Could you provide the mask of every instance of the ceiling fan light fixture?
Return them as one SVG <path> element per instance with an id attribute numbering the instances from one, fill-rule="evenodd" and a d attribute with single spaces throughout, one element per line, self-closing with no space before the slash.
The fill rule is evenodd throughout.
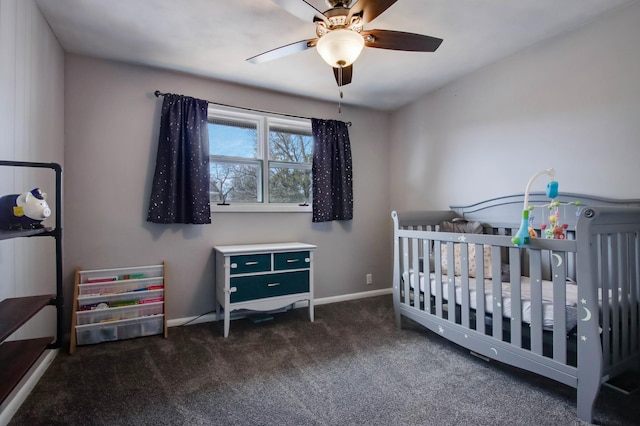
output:
<path id="1" fill-rule="evenodd" d="M 365 44 L 364 38 L 360 34 L 348 29 L 336 29 L 319 38 L 316 48 L 321 57 L 332 67 L 346 67 L 354 63 L 360 54 Z"/>

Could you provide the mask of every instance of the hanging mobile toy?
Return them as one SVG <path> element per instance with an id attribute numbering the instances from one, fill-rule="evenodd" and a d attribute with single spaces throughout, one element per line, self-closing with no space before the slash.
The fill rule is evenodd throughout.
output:
<path id="1" fill-rule="evenodd" d="M 579 214 L 581 203 L 580 201 L 576 201 L 567 203 L 561 203 L 555 200 L 550 203 L 540 207 L 547 207 L 551 213 L 548 218 L 549 226 L 543 223 L 540 227 L 547 239 L 566 239 L 566 232 L 569 226 L 567 223 L 562 224 L 560 222 L 560 215 L 559 206 L 564 205 L 564 206 L 571 205 L 578 207 L 577 214 Z"/>
<path id="2" fill-rule="evenodd" d="M 547 197 L 553 200 L 558 196 L 558 184 L 555 180 L 555 170 L 551 168 L 546 170 L 536 173 L 529 181 L 526 187 L 524 198 L 524 206 L 522 214 L 522 220 L 521 225 L 515 236 L 511 240 L 514 245 L 521 246 L 527 243 L 532 235 L 529 224 L 529 220 L 530 208 L 528 204 L 530 188 L 534 180 L 539 176 L 546 174 L 550 176 L 551 180 L 547 185 L 546 192 Z"/>
<path id="3" fill-rule="evenodd" d="M 543 233 L 547 239 L 551 239 L 555 238 L 559 239 L 563 239 L 565 238 L 562 227 L 558 225 L 560 217 L 559 212 L 556 206 L 560 204 L 556 202 L 548 204 L 548 210 L 555 210 L 548 218 L 549 224 L 549 228 L 545 223 L 541 224 L 540 229 L 545 232 Z M 566 224 L 563 226 L 567 226 Z"/>

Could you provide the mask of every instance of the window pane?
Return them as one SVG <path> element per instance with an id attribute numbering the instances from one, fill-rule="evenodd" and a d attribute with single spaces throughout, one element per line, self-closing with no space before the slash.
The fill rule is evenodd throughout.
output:
<path id="1" fill-rule="evenodd" d="M 312 163 L 313 136 L 309 133 L 308 134 L 298 131 L 294 131 L 276 127 L 270 127 L 269 132 L 269 154 L 271 160 L 302 163 Z"/>
<path id="2" fill-rule="evenodd" d="M 271 167 L 269 171 L 269 202 L 276 203 L 296 203 L 300 204 L 305 202 L 311 203 L 311 169 L 287 168 Z"/>
<path id="3" fill-rule="evenodd" d="M 221 162 L 210 162 L 211 196 L 211 200 L 215 202 L 262 202 L 261 179 L 261 168 L 259 164 L 220 163 Z"/>
<path id="4" fill-rule="evenodd" d="M 208 126 L 210 150 L 210 155 L 229 156 L 247 158 L 258 158 L 258 139 L 257 124 L 249 122 L 236 122 L 228 120 L 210 119 Z"/>

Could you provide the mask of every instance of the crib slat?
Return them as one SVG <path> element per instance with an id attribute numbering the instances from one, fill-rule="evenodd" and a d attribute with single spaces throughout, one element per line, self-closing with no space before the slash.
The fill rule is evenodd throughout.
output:
<path id="1" fill-rule="evenodd" d="M 566 293 L 567 289 L 566 276 L 566 252 L 551 252 L 552 281 L 553 283 L 553 359 L 566 365 L 567 354 L 566 349 Z"/>
<path id="2" fill-rule="evenodd" d="M 442 282 L 443 278 L 442 271 L 442 254 L 441 248 L 442 244 L 436 240 L 434 249 L 435 259 L 435 267 L 436 271 L 435 276 L 435 308 L 436 314 L 439 318 L 443 318 L 442 293 Z"/>
<path id="3" fill-rule="evenodd" d="M 418 238 L 411 238 L 411 252 L 410 257 L 411 267 L 413 271 L 414 282 L 413 297 L 413 306 L 420 310 L 420 275 L 419 258 L 420 258 L 418 250 Z"/>
<path id="4" fill-rule="evenodd" d="M 423 260 L 424 282 L 425 287 L 423 295 L 424 301 L 424 309 L 426 312 L 431 313 L 430 290 L 431 263 L 430 261 L 432 254 L 430 249 L 431 247 L 431 241 L 427 239 L 422 239 L 423 247 Z"/>
<path id="5" fill-rule="evenodd" d="M 543 338 L 542 307 L 542 273 L 541 250 L 530 249 L 529 252 L 530 278 L 531 306 L 531 319 L 530 330 L 531 348 L 532 352 L 541 355 L 543 354 Z"/>
<path id="6" fill-rule="evenodd" d="M 622 334 L 621 349 L 621 355 L 624 359 L 629 353 L 629 318 L 629 290 L 630 284 L 629 261 L 629 235 L 626 233 L 620 236 L 620 246 L 619 250 L 620 256 L 619 272 L 620 278 L 620 293 L 621 330 Z"/>
<path id="7" fill-rule="evenodd" d="M 631 247 L 633 247 L 628 258 L 632 260 L 632 267 L 630 267 L 631 278 L 630 281 L 630 310 L 631 324 L 630 337 L 631 335 L 630 349 L 632 353 L 638 352 L 639 346 L 638 337 L 640 334 L 640 327 L 638 315 L 638 306 L 640 303 L 640 234 L 636 233 L 631 235 L 632 241 Z"/>
<path id="8" fill-rule="evenodd" d="M 461 251 L 462 262 L 461 269 L 463 272 L 461 276 L 461 298 L 460 302 L 461 318 L 461 323 L 465 328 L 469 328 L 470 324 L 470 311 L 469 288 L 469 259 L 468 252 L 470 247 L 466 244 L 462 244 Z"/>
<path id="9" fill-rule="evenodd" d="M 620 359 L 620 348 L 619 343 L 621 341 L 619 296 L 620 296 L 619 288 L 621 284 L 620 279 L 623 278 L 619 275 L 621 258 L 618 256 L 621 244 L 620 238 L 620 234 L 611 234 L 611 246 L 612 250 L 610 254 L 611 257 L 609 261 L 610 269 L 610 277 L 608 284 L 611 291 L 611 301 L 610 305 L 611 311 L 611 336 L 612 342 L 618 342 L 612 345 L 612 362 L 617 363 Z"/>
<path id="10" fill-rule="evenodd" d="M 502 281 L 496 278 L 495 274 L 500 270 L 500 264 L 498 264 L 498 270 L 496 271 L 493 265 L 493 277 L 491 288 L 492 296 L 493 312 L 492 316 L 493 320 L 493 328 L 492 333 L 495 338 L 502 341 L 502 320 L 503 316 L 502 311 L 504 301 L 502 295 Z M 500 248 L 493 246 L 491 252 L 491 257 L 496 256 L 498 259 L 498 263 L 500 260 Z M 483 253 L 483 245 L 476 245 L 476 253 Z M 483 270 L 482 276 L 484 276 L 484 265 Z M 485 263 L 478 260 L 478 263 Z"/>
<path id="11" fill-rule="evenodd" d="M 501 340 L 503 339 L 503 305 L 502 286 L 500 274 L 500 246 L 491 246 L 492 264 L 492 295 L 493 313 L 492 317 L 493 327 L 492 333 L 494 338 Z M 484 247 L 480 246 L 480 251 Z"/>
<path id="12" fill-rule="evenodd" d="M 602 298 L 601 307 L 601 313 L 602 333 L 601 333 L 603 353 L 603 365 L 608 366 L 610 362 L 610 314 L 609 301 L 610 301 L 607 282 L 610 278 L 608 265 L 609 259 L 609 252 L 610 236 L 606 235 L 598 235 L 597 238 L 599 242 L 598 246 L 599 250 L 599 281 L 598 286 L 601 292 Z"/>
<path id="13" fill-rule="evenodd" d="M 486 335 L 485 318 L 486 314 L 485 301 L 485 288 L 484 267 L 483 262 L 476 262 L 476 331 Z M 478 250 L 482 245 L 476 245 L 476 254 Z"/>
<path id="14" fill-rule="evenodd" d="M 521 279 L 521 266 L 519 253 L 521 249 L 514 247 L 509 249 L 510 269 L 511 295 L 512 299 L 511 308 L 511 344 L 516 346 L 522 349 L 522 310 Z"/>
<path id="15" fill-rule="evenodd" d="M 455 276 L 459 278 L 462 284 L 463 289 L 465 281 L 467 289 L 469 286 L 469 245 L 462 243 L 458 243 L 454 244 L 454 250 L 457 248 L 460 252 L 460 270 L 455 272 Z M 455 322 L 461 318 L 456 318 L 455 300 L 456 301 L 456 287 L 455 277 L 451 281 L 451 270 L 449 270 L 449 277 L 448 294 L 447 296 L 449 300 L 449 321 Z M 460 311 L 463 311 L 466 307 L 462 306 Z M 460 303 L 460 299 L 457 302 Z"/>
<path id="16" fill-rule="evenodd" d="M 408 242 L 408 238 L 404 237 L 400 237 L 401 242 L 402 266 L 402 270 L 403 276 L 406 276 L 407 278 L 404 283 L 404 296 L 402 304 L 409 304 L 410 300 L 410 285 L 411 277 L 409 267 L 409 257 Z M 415 281 L 415 275 L 414 277 L 414 283 Z"/>
<path id="17" fill-rule="evenodd" d="M 450 320 L 455 319 L 455 245 L 453 242 L 447 242 L 446 247 L 448 259 L 448 264 L 446 284 L 447 284 L 447 291 L 446 298 L 449 300 L 445 300 L 444 287 L 441 288 L 442 292 L 443 305 L 446 306 L 446 318 Z M 451 297 L 452 293 L 454 297 Z M 445 306 L 442 307 L 445 309 Z"/>

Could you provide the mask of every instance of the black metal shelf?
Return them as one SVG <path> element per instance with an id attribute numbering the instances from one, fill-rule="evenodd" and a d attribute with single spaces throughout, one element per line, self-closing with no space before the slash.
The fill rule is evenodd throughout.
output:
<path id="1" fill-rule="evenodd" d="M 55 201 L 55 228 L 44 228 L 20 230 L 0 230 L 0 240 L 28 237 L 54 237 L 56 244 L 56 294 L 38 295 L 4 299 L 0 303 L 0 405 L 5 400 L 46 349 L 52 349 L 59 348 L 63 334 L 62 328 L 64 312 L 62 258 L 62 170 L 61 166 L 55 163 L 26 162 L 18 161 L 0 161 L 0 166 L 16 167 L 47 168 L 55 171 L 56 196 Z M 14 341 L 4 341 L 47 305 L 53 305 L 56 310 L 56 336 Z"/>

